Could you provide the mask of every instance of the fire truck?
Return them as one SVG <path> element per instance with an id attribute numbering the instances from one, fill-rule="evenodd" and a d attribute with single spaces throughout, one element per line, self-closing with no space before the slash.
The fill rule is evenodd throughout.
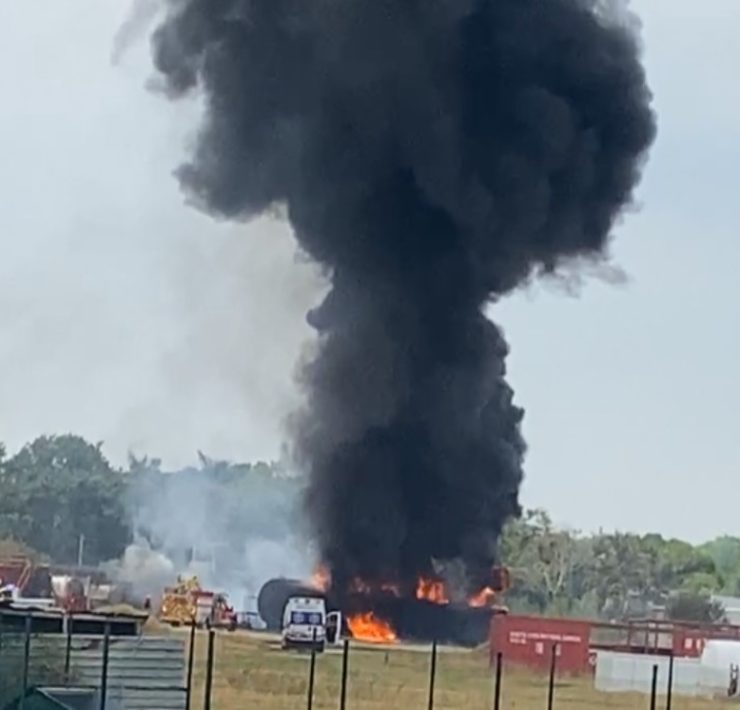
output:
<path id="1" fill-rule="evenodd" d="M 176 586 L 165 588 L 162 598 L 158 618 L 162 622 L 173 626 L 188 625 L 194 622 L 198 627 L 217 628 L 224 628 L 233 631 L 237 626 L 237 616 L 233 608 L 228 603 L 226 595 L 203 589 L 196 576 L 188 579 L 178 578 Z"/>

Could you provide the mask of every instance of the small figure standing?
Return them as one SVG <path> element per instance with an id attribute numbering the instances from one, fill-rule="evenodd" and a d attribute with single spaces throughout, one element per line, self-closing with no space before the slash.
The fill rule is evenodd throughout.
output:
<path id="1" fill-rule="evenodd" d="M 740 667 L 736 664 L 732 664 L 730 667 L 730 681 L 728 689 L 728 697 L 736 697 L 738 694 L 738 685 L 740 677 Z"/>

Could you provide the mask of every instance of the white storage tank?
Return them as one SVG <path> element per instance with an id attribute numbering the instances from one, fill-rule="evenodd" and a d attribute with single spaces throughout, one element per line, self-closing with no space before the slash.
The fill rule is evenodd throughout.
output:
<path id="1" fill-rule="evenodd" d="M 740 641 L 732 640 L 708 640 L 705 646 L 701 658 L 699 678 L 700 692 L 715 697 L 740 697 Z"/>

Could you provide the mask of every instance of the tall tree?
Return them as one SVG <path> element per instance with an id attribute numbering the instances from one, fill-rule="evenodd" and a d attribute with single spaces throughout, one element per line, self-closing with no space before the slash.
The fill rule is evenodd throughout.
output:
<path id="1" fill-rule="evenodd" d="M 532 607 L 541 613 L 548 612 L 568 613 L 574 610 L 577 601 L 583 598 L 587 590 L 584 584 L 590 564 L 590 551 L 586 542 L 570 531 L 557 529 L 547 513 L 542 510 L 529 510 L 521 519 L 512 521 L 507 527 L 501 541 L 501 556 L 513 573 L 513 585 L 508 598 L 515 606 Z"/>
<path id="2" fill-rule="evenodd" d="M 725 610 L 721 603 L 713 600 L 710 595 L 702 593 L 681 592 L 670 597 L 667 606 L 667 612 L 668 618 L 677 621 L 708 623 L 719 623 L 726 621 Z"/>
<path id="3" fill-rule="evenodd" d="M 102 453 L 100 444 L 91 444 L 76 435 L 39 437 L 8 460 L 0 472 L 0 484 L 3 494 L 0 504 L 0 535 L 17 538 L 61 564 L 76 561 L 79 542 L 84 538 L 85 561 L 95 563 L 118 556 L 129 539 L 129 532 L 122 503 L 125 482 L 121 472 L 113 469 Z"/>
<path id="4" fill-rule="evenodd" d="M 731 595 L 740 596 L 740 537 L 722 536 L 701 546 L 701 551 L 709 555 L 714 562 L 717 572 L 722 578 L 722 592 Z"/>

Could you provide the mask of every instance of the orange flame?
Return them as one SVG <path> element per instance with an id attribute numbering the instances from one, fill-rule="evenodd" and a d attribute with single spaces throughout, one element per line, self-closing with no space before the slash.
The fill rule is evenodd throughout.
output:
<path id="1" fill-rule="evenodd" d="M 423 578 L 419 578 L 416 590 L 416 599 L 431 601 L 438 604 L 449 604 L 449 599 L 446 593 L 444 585 L 442 582 Z"/>
<path id="2" fill-rule="evenodd" d="M 331 576 L 328 569 L 323 565 L 318 565 L 311 578 L 310 581 L 311 586 L 320 591 L 327 591 L 331 585 Z"/>
<path id="3" fill-rule="evenodd" d="M 372 612 L 351 616 L 346 620 L 353 637 L 358 640 L 374 643 L 387 643 L 396 641 L 397 636 L 391 625 L 387 622 L 376 617 Z"/>
<path id="4" fill-rule="evenodd" d="M 489 606 L 494 602 L 496 595 L 495 591 L 490 587 L 486 587 L 479 592 L 468 599 L 469 606 L 474 607 L 482 607 Z"/>

